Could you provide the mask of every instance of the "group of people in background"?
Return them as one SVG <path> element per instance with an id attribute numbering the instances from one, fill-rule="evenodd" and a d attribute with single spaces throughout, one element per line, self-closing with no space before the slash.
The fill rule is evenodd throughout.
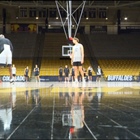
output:
<path id="1" fill-rule="evenodd" d="M 63 81 L 63 77 L 64 77 L 64 81 L 65 83 L 70 81 L 75 82 L 75 71 L 73 65 L 70 69 L 68 66 L 69 65 L 65 65 L 64 69 L 62 66 L 60 66 L 58 71 L 59 75 L 58 77 L 58 81 L 61 82 Z M 84 72 L 84 77 L 85 81 L 91 82 L 92 80 L 93 82 L 93 69 L 90 65 L 87 69 L 87 71 L 83 66 L 82 68 L 83 74 Z M 97 68 L 96 78 L 96 82 L 100 82 L 101 80 L 102 71 L 99 65 Z M 79 71 L 78 80 L 80 82 L 82 81 L 82 77 L 80 72 Z"/>
<path id="2" fill-rule="evenodd" d="M 68 65 L 65 65 L 64 69 L 61 65 L 59 68 L 59 73 L 58 80 L 59 82 L 63 81 L 63 77 L 64 77 L 64 81 L 65 83 L 70 81 L 74 82 L 75 80 L 75 72 L 74 67 L 69 68 Z M 92 71 L 93 73 L 93 69 L 90 65 L 87 69 L 87 70 L 83 67 L 82 66 L 82 70 L 84 74 L 85 81 L 90 81 L 88 82 L 92 81 L 92 75 L 93 77 Z M 34 74 L 36 82 L 40 82 L 39 71 L 40 71 L 38 65 L 35 65 L 33 72 L 34 70 Z M 101 66 L 98 66 L 97 71 L 96 78 L 96 82 L 100 82 L 101 77 L 102 73 L 102 71 L 100 67 Z M 24 72 L 25 82 L 29 81 L 29 70 L 30 72 L 28 65 L 24 70 Z M 14 63 L 12 66 L 12 77 L 15 83 L 16 79 L 16 67 Z M 79 71 L 78 80 L 80 82 L 82 81 L 82 77 L 80 72 Z"/>
<path id="3" fill-rule="evenodd" d="M 12 77 L 12 78 L 15 83 L 16 79 L 16 74 L 17 70 L 15 64 L 13 64 L 11 69 Z M 27 66 L 24 70 L 23 76 L 24 75 L 26 83 L 28 80 L 29 82 L 29 67 Z"/>
<path id="4" fill-rule="evenodd" d="M 59 73 L 58 80 L 59 82 L 63 81 L 63 77 L 64 77 L 64 81 L 65 83 L 70 81 L 74 82 L 75 80 L 75 72 L 74 67 L 70 68 L 69 69 L 68 65 L 65 65 L 64 69 L 61 65 L 59 68 Z M 92 81 L 92 75 L 93 77 L 92 71 L 93 73 L 93 69 L 90 65 L 87 69 L 87 70 L 83 67 L 82 66 L 82 70 L 84 74 L 85 81 L 90 81 L 88 82 Z M 34 74 L 36 82 L 40 82 L 39 71 L 40 71 L 38 65 L 35 65 L 33 72 L 34 70 Z M 96 78 L 96 82 L 100 82 L 101 77 L 102 73 L 102 71 L 100 67 L 101 66 L 98 66 L 97 71 Z M 25 82 L 29 81 L 29 70 L 30 72 L 28 65 L 24 70 L 24 72 Z M 15 83 L 16 79 L 16 67 L 14 63 L 12 66 L 12 78 L 14 81 Z M 79 71 L 78 80 L 80 82 L 82 81 L 82 77 L 80 72 Z"/>
<path id="5" fill-rule="evenodd" d="M 61 81 L 62 81 L 63 74 L 65 77 L 65 82 L 69 82 L 71 76 L 71 80 L 77 83 L 78 82 L 80 81 L 84 83 L 86 80 L 87 75 L 88 77 L 88 81 L 92 81 L 92 72 L 93 70 L 91 66 L 88 67 L 87 72 L 86 70 L 83 66 L 84 60 L 84 48 L 82 44 L 80 42 L 79 44 L 79 39 L 75 37 L 73 38 L 71 37 L 70 39 L 72 42 L 73 43 L 72 52 L 70 55 L 72 68 L 71 67 L 71 71 L 66 64 L 64 69 L 63 71 L 62 65 L 59 69 L 59 75 L 58 80 Z M 12 83 L 16 81 L 16 68 L 15 64 L 12 64 L 12 58 L 13 46 L 10 40 L 6 38 L 5 37 L 2 33 L 0 36 L 0 67 L 3 67 L 8 66 L 9 69 L 10 83 Z M 39 71 L 40 71 L 38 65 L 35 65 L 35 68 L 33 69 L 36 82 L 40 82 Z M 29 81 L 29 70 L 28 66 L 24 69 L 24 73 L 25 81 Z M 98 66 L 97 71 L 97 76 L 96 81 L 100 81 L 101 76 L 102 72 L 100 66 Z"/>
<path id="6" fill-rule="evenodd" d="M 28 82 L 30 78 L 29 75 L 29 73 L 30 71 L 28 66 L 26 66 L 25 70 L 24 68 L 24 73 L 23 74 L 25 78 L 25 82 Z M 34 74 L 36 81 L 36 82 L 40 82 L 39 73 L 39 68 L 36 64 L 34 70 Z M 15 83 L 16 79 L 16 74 L 17 70 L 15 64 L 13 64 L 11 69 L 12 77 L 12 78 Z"/>

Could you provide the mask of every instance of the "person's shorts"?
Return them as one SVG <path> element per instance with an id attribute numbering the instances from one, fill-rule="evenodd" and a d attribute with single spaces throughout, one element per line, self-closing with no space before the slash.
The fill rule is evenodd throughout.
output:
<path id="1" fill-rule="evenodd" d="M 12 53 L 10 49 L 10 46 L 6 44 L 4 44 L 4 49 L 0 54 L 0 66 L 7 66 L 5 65 L 11 66 L 12 64 Z"/>
<path id="2" fill-rule="evenodd" d="M 29 76 L 25 74 L 24 76 L 27 77 Z"/>
<path id="3" fill-rule="evenodd" d="M 15 74 L 11 74 L 15 77 L 17 75 Z"/>
<path id="4" fill-rule="evenodd" d="M 69 77 L 69 74 L 67 73 L 65 73 L 65 77 Z"/>
<path id="5" fill-rule="evenodd" d="M 81 62 L 73 62 L 73 66 L 82 66 Z"/>
<path id="6" fill-rule="evenodd" d="M 39 76 L 39 74 L 35 74 L 35 76 Z"/>
<path id="7" fill-rule="evenodd" d="M 75 74 L 73 72 L 71 76 L 75 76 Z"/>
<path id="8" fill-rule="evenodd" d="M 97 75 L 97 77 L 101 78 L 101 75 Z"/>
<path id="9" fill-rule="evenodd" d="M 35 72 L 35 76 L 39 76 L 39 73 L 37 72 Z"/>
<path id="10" fill-rule="evenodd" d="M 88 73 L 88 76 L 92 76 L 92 73 Z"/>
<path id="11" fill-rule="evenodd" d="M 61 73 L 59 73 L 59 77 L 62 77 L 64 75 Z"/>

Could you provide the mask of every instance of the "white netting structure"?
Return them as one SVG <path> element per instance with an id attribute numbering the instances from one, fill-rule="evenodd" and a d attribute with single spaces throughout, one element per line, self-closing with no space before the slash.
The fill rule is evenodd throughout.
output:
<path id="1" fill-rule="evenodd" d="M 55 1 L 59 15 L 62 25 L 67 41 L 71 36 L 72 38 L 72 25 L 76 26 L 75 27 L 75 31 L 73 37 L 75 37 L 77 33 L 80 22 L 82 16 L 86 1 L 83 1 L 73 12 L 72 9 L 72 0 L 70 1 L 65 1 L 65 5 L 64 3 L 61 3 L 61 1 Z M 70 55 L 72 48 L 71 44 L 67 45 L 63 45 L 62 48 L 62 56 L 70 56 Z M 78 9 L 80 9 L 81 7 L 81 13 L 80 11 L 79 19 L 77 20 L 75 19 L 74 14 Z M 63 19 L 61 14 L 60 9 L 63 10 L 65 11 L 63 12 L 66 12 L 67 17 L 64 19 Z M 66 31 L 66 26 L 67 28 L 68 31 Z"/>

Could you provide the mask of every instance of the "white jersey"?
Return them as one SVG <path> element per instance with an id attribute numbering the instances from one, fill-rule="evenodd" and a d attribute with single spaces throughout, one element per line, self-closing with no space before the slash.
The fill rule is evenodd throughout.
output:
<path id="1" fill-rule="evenodd" d="M 12 62 L 12 53 L 10 49 L 10 45 L 4 44 L 4 49 L 0 54 L 0 64 L 6 65 L 10 64 L 11 66 Z"/>
<path id="2" fill-rule="evenodd" d="M 101 69 L 100 68 L 96 69 L 98 70 L 97 73 L 97 75 L 101 75 Z"/>
<path id="3" fill-rule="evenodd" d="M 1 38 L 0 36 L 0 65 L 4 65 L 3 66 L 7 65 L 11 65 L 12 63 L 12 54 L 13 48 L 12 44 L 10 40 L 6 38 Z"/>
<path id="4" fill-rule="evenodd" d="M 12 74 L 16 74 L 16 68 L 14 67 L 12 67 Z"/>
<path id="5" fill-rule="evenodd" d="M 81 62 L 82 61 L 82 57 L 81 48 L 82 44 L 79 43 L 73 46 L 74 57 L 73 55 L 73 62 Z"/>

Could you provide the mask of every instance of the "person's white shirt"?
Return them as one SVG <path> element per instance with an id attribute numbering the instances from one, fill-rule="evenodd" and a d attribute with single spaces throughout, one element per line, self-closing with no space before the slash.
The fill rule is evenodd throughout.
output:
<path id="1" fill-rule="evenodd" d="M 16 74 L 16 67 L 12 67 L 12 74 Z"/>
<path id="2" fill-rule="evenodd" d="M 101 75 L 101 68 L 98 68 L 97 71 L 97 75 Z"/>

